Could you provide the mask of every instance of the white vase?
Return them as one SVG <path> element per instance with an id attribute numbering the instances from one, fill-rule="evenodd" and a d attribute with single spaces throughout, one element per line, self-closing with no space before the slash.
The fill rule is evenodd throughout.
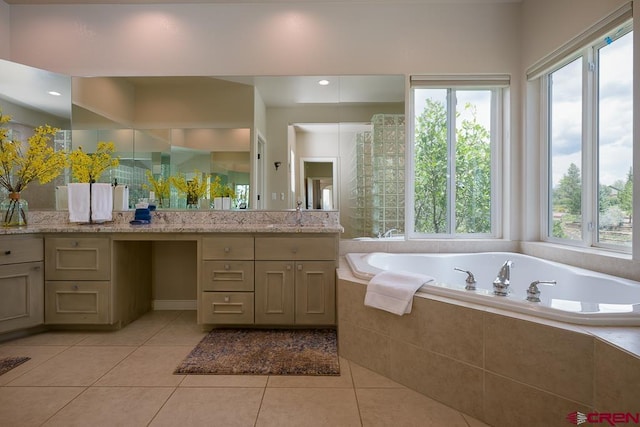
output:
<path id="1" fill-rule="evenodd" d="M 231 198 L 229 197 L 215 197 L 214 200 L 214 209 L 219 210 L 229 210 L 231 207 Z"/>

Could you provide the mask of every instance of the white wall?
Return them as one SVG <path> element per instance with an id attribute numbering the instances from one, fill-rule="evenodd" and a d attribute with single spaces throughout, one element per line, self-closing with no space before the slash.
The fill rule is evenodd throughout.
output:
<path id="1" fill-rule="evenodd" d="M 0 40 L 4 41 L 0 45 L 0 58 L 4 59 L 8 59 L 10 56 L 10 42 L 11 38 L 10 25 L 10 6 L 6 3 L 4 1 L 0 0 Z"/>

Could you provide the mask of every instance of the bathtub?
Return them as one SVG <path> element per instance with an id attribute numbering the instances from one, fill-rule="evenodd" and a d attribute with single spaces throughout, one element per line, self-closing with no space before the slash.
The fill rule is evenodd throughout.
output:
<path id="1" fill-rule="evenodd" d="M 447 297 L 558 321 L 587 325 L 640 325 L 640 282 L 625 279 L 516 253 L 500 252 L 486 252 L 488 253 L 439 254 L 350 253 L 345 256 L 355 277 L 368 280 L 382 270 L 417 272 L 428 275 L 436 279 L 421 287 L 417 292 Z M 492 283 L 503 263 L 508 260 L 514 261 L 511 271 L 509 294 L 505 296 L 494 295 Z M 540 302 L 527 301 L 527 290 L 532 281 L 543 281 L 556 281 L 556 285 L 538 285 Z M 467 274 L 454 269 L 456 268 L 472 272 L 476 280 L 476 290 L 470 291 L 465 289 Z"/>

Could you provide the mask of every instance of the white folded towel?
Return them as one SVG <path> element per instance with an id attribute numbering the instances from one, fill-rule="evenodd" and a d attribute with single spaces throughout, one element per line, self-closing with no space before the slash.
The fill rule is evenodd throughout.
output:
<path id="1" fill-rule="evenodd" d="M 382 271 L 374 276 L 367 285 L 364 304 L 367 306 L 384 310 L 399 315 L 411 312 L 414 293 L 424 284 L 436 279 L 426 275 L 408 272 L 402 272 Z"/>
<path id="2" fill-rule="evenodd" d="M 111 184 L 107 183 L 93 183 L 91 190 L 91 208 L 93 221 L 112 221 L 113 201 L 113 192 Z"/>
<path id="3" fill-rule="evenodd" d="M 89 206 L 89 183 L 71 183 L 67 185 L 68 195 L 68 200 L 69 218 L 70 222 L 89 222 L 90 209 Z"/>
<path id="4" fill-rule="evenodd" d="M 129 190 L 128 186 L 124 185 L 118 185 L 113 188 L 113 211 L 125 211 L 129 210 Z"/>
<path id="5" fill-rule="evenodd" d="M 56 186 L 55 195 L 56 206 L 56 210 L 60 211 L 61 210 L 68 210 L 68 191 L 67 186 Z"/>

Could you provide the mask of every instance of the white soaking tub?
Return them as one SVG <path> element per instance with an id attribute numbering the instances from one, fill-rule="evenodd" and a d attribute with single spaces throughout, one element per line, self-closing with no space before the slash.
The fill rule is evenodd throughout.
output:
<path id="1" fill-rule="evenodd" d="M 549 319 L 584 325 L 640 325 L 640 282 L 634 281 L 516 253 L 500 252 L 436 254 L 395 253 L 349 253 L 346 258 L 355 276 L 367 280 L 382 270 L 415 272 L 434 277 L 435 281 L 423 285 L 418 292 L 443 296 Z M 508 296 L 499 296 L 494 294 L 493 284 L 503 263 L 508 260 L 512 261 Z M 540 303 L 527 300 L 527 291 L 533 281 L 556 281 L 554 285 L 538 284 Z M 476 290 L 465 290 L 467 274 L 456 269 L 470 271 L 476 279 Z"/>

